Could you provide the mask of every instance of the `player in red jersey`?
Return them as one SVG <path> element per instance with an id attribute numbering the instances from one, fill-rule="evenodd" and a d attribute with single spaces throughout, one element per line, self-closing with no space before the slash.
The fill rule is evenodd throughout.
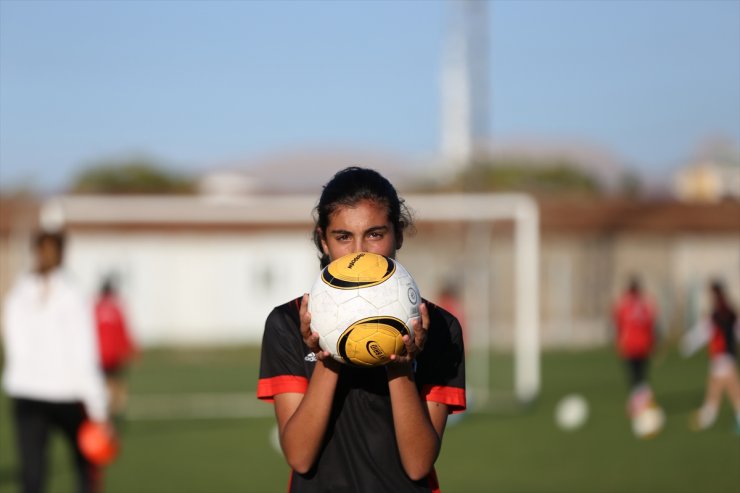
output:
<path id="1" fill-rule="evenodd" d="M 655 339 L 654 331 L 655 319 L 655 310 L 653 305 L 643 294 L 638 278 L 632 278 L 629 282 L 627 289 L 614 306 L 613 313 L 614 322 L 616 329 L 616 342 L 618 353 L 625 363 L 628 371 L 630 390 L 630 396 L 628 402 L 628 412 L 630 416 L 634 417 L 647 407 L 655 405 L 653 392 L 647 378 L 649 359 L 654 347 Z"/>
<path id="2" fill-rule="evenodd" d="M 692 415 L 690 425 L 692 429 L 699 430 L 707 429 L 715 422 L 724 392 L 726 392 L 735 412 L 735 432 L 740 435 L 740 379 L 737 368 L 737 341 L 738 321 L 737 312 L 728 299 L 725 289 L 722 283 L 718 281 L 712 281 L 709 286 L 709 290 L 712 302 L 711 312 L 706 320 L 691 332 L 703 331 L 709 342 L 710 367 L 705 397 L 702 407 Z"/>
<path id="3" fill-rule="evenodd" d="M 437 302 L 436 304 L 446 310 L 458 319 L 463 330 L 463 338 L 465 343 L 467 344 L 467 335 L 465 331 L 466 324 L 465 319 L 465 310 L 460 291 L 460 287 L 453 281 L 448 281 L 441 284 L 441 288 L 437 296 Z"/>
<path id="4" fill-rule="evenodd" d="M 120 422 L 126 405 L 127 395 L 126 372 L 130 363 L 136 352 L 136 347 L 129 333 L 127 321 L 112 278 L 107 278 L 102 284 L 95 307 L 95 319 L 97 328 L 101 365 L 106 378 L 106 383 L 109 394 L 109 413 L 114 422 Z"/>
<path id="5" fill-rule="evenodd" d="M 289 491 L 294 492 L 423 492 L 440 491 L 433 465 L 439 454 L 448 414 L 463 411 L 465 407 L 464 350 L 460 323 L 448 312 L 426 301 L 421 306 L 422 322 L 416 325 L 413 339 L 405 338 L 407 354 L 382 367 L 358 368 L 340 364 L 319 348 L 317 335 L 310 330 L 310 314 L 306 310 L 308 294 L 273 310 L 267 320 L 263 339 L 258 398 L 274 402 L 281 448 L 292 470 Z M 316 209 L 315 241 L 320 253 L 322 266 L 348 253 L 365 251 L 393 257 L 402 245 L 404 229 L 410 225 L 410 217 L 392 185 L 376 171 L 353 167 L 340 171 L 324 188 Z"/>

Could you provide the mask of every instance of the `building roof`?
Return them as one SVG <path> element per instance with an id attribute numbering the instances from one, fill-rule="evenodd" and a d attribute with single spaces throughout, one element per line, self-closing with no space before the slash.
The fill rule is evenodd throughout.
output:
<path id="1" fill-rule="evenodd" d="M 23 231 L 36 228 L 38 224 L 39 202 L 31 196 L 23 195 L 17 196 L 0 196 L 0 236 L 8 236 L 14 231 Z"/>
<path id="2" fill-rule="evenodd" d="M 599 199 L 542 199 L 540 203 L 541 222 L 543 231 L 548 232 L 586 231 L 601 232 L 618 232 L 627 231 L 657 233 L 701 232 L 723 232 L 740 234 L 740 201 L 728 201 L 712 204 L 681 203 L 673 200 L 649 202 L 620 199 L 607 200 Z"/>

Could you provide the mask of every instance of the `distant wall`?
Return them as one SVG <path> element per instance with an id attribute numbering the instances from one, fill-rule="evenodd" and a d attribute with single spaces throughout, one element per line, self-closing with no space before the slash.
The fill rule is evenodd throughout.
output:
<path id="1" fill-rule="evenodd" d="M 260 343 L 266 317 L 272 308 L 308 291 L 318 271 L 318 262 L 305 232 L 268 232 L 252 234 L 214 233 L 132 233 L 103 232 L 76 232 L 72 237 L 67 264 L 69 271 L 75 274 L 88 293 L 93 295 L 103 277 L 111 273 L 119 277 L 122 297 L 126 300 L 132 328 L 139 341 L 145 345 L 180 344 Z"/>

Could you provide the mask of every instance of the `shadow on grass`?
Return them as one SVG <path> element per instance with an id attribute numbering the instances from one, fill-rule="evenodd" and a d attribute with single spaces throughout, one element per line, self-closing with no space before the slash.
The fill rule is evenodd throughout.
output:
<path id="1" fill-rule="evenodd" d="M 675 415 L 686 414 L 694 410 L 700 406 L 703 395 L 695 390 L 691 389 L 689 390 L 676 390 L 665 392 L 657 392 L 657 396 L 659 404 L 667 415 Z"/>

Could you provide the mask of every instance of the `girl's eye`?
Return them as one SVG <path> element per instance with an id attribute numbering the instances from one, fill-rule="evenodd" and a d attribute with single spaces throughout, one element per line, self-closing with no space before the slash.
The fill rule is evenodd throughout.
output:
<path id="1" fill-rule="evenodd" d="M 349 235 L 343 234 L 344 235 L 339 235 L 335 238 L 339 241 L 345 241 L 349 239 Z"/>

